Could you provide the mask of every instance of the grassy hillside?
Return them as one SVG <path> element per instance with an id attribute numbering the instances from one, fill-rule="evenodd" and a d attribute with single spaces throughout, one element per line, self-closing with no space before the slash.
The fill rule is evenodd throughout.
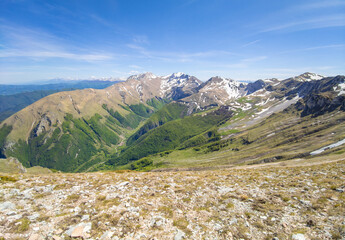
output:
<path id="1" fill-rule="evenodd" d="M 57 92 L 66 91 L 70 91 L 78 89 L 91 88 L 98 89 L 102 89 L 112 85 L 117 82 L 105 81 L 82 81 L 80 82 L 65 83 L 57 84 L 35 85 L 0 85 L 0 122 L 4 120 L 13 114 L 17 112 L 40 99 Z"/>
<path id="2" fill-rule="evenodd" d="M 161 126 L 148 131 L 140 137 L 128 147 L 122 151 L 118 157 L 113 157 L 108 163 L 111 165 L 122 165 L 134 160 L 137 160 L 148 155 L 174 149 L 193 137 L 202 133 L 227 120 L 232 116 L 232 112 L 221 108 L 205 115 L 194 115 L 175 120 L 170 121 Z"/>
<path id="3" fill-rule="evenodd" d="M 339 141 L 345 138 L 345 112 L 341 111 L 334 112 L 315 117 L 310 116 L 300 117 L 301 112 L 291 108 L 285 111 L 273 115 L 260 123 L 247 128 L 235 129 L 220 131 L 222 139 L 210 142 L 205 140 L 205 135 L 198 135 L 186 141 L 177 149 L 166 154 L 154 154 L 148 157 L 150 164 L 150 169 L 157 168 L 212 168 L 222 166 L 232 166 L 236 164 L 254 164 L 288 160 L 301 158 L 310 159 L 320 155 L 311 156 L 310 152 Z M 326 150 L 321 155 L 336 155 L 344 153 L 344 146 Z M 130 164 L 125 167 L 131 169 Z"/>
<path id="4" fill-rule="evenodd" d="M 142 136 L 150 130 L 153 129 L 170 121 L 181 118 L 185 115 L 186 115 L 187 106 L 183 104 L 177 103 L 174 102 L 166 105 L 152 115 L 145 123 L 136 133 L 129 137 L 127 141 L 127 145 L 131 145 Z"/>
<path id="5" fill-rule="evenodd" d="M 8 156 L 12 156 L 20 160 L 25 167 L 40 166 L 69 172 L 84 171 L 95 165 L 99 164 L 105 161 L 121 147 L 124 143 L 124 139 L 135 131 L 143 121 L 153 114 L 156 109 L 148 105 L 140 103 L 131 105 L 120 105 L 117 111 L 103 103 L 103 108 L 106 112 L 103 116 L 97 113 L 90 117 L 76 117 L 71 114 L 66 114 L 62 123 L 58 124 L 53 122 L 49 130 L 41 127 L 39 123 L 33 128 L 27 141 L 21 139 L 13 144 L 6 151 L 2 151 L 3 157 Z M 0 146 L 2 150 L 4 149 L 5 139 L 12 129 L 10 126 L 4 125 L 0 131 Z M 159 107 L 158 101 L 164 103 L 164 100 L 154 100 Z"/>

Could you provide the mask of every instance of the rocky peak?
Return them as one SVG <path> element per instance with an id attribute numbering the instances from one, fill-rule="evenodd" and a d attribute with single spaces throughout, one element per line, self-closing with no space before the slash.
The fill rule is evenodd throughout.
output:
<path id="1" fill-rule="evenodd" d="M 174 73 L 170 75 L 163 77 L 161 83 L 160 89 L 163 96 L 176 100 L 181 98 L 186 97 L 196 92 L 198 87 L 200 86 L 202 82 L 198 79 L 196 77 L 185 74 L 184 73 L 178 72 L 179 73 Z"/>
<path id="2" fill-rule="evenodd" d="M 268 82 L 264 81 L 266 80 L 258 80 L 257 81 L 248 83 L 246 87 L 247 94 L 250 94 L 256 92 L 256 91 L 261 89 L 268 85 Z"/>
<path id="3" fill-rule="evenodd" d="M 316 80 L 320 80 L 324 78 L 324 76 L 314 73 L 306 72 L 298 76 L 294 77 L 294 80 L 305 82 L 308 81 Z"/>
<path id="4" fill-rule="evenodd" d="M 202 83 L 200 80 L 193 76 L 191 76 L 187 74 L 181 72 L 175 73 L 168 75 L 162 78 L 166 81 L 164 82 L 180 84 L 185 83 L 195 83 L 196 85 L 192 87 L 198 87 Z"/>
<path id="5" fill-rule="evenodd" d="M 130 76 L 131 77 L 128 77 L 127 81 L 132 79 L 137 80 L 148 79 L 152 79 L 157 78 L 157 76 L 150 72 L 146 72 L 146 73 L 139 74 Z"/>
<path id="6" fill-rule="evenodd" d="M 178 73 L 174 73 L 170 75 L 169 75 L 165 77 L 171 79 L 182 78 L 189 78 L 189 75 L 186 74 L 181 72 L 176 72 Z"/>
<path id="7" fill-rule="evenodd" d="M 232 79 L 217 76 L 210 78 L 206 83 L 205 81 L 204 90 L 225 90 L 229 93 L 235 91 L 239 90 L 237 89 L 244 86 L 244 84 Z"/>

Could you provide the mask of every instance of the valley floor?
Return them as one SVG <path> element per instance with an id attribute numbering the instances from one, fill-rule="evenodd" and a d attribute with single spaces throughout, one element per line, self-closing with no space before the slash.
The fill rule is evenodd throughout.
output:
<path id="1" fill-rule="evenodd" d="M 271 239 L 345 239 L 345 160 L 344 155 L 333 156 L 310 160 L 295 160 L 268 164 L 245 166 L 220 170 L 206 171 L 154 172 L 106 172 L 71 174 L 47 174 L 1 175 L 0 192 L 0 239 L 68 239 L 72 237 L 99 239 Z"/>

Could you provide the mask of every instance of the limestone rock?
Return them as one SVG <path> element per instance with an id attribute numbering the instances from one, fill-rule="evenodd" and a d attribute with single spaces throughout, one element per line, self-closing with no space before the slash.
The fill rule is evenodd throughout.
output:
<path id="1" fill-rule="evenodd" d="M 292 240 L 306 240 L 305 236 L 303 234 L 300 233 L 292 235 Z"/>

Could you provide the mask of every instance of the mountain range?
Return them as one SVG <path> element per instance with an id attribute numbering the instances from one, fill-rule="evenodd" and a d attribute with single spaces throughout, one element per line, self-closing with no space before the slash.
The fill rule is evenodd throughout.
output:
<path id="1" fill-rule="evenodd" d="M 15 113 L 38 100 L 44 97 L 57 92 L 66 91 L 70 91 L 78 89 L 92 88 L 97 89 L 102 89 L 110 86 L 118 82 L 120 82 L 113 79 L 109 80 L 80 80 L 70 81 L 58 79 L 48 81 L 51 83 L 42 84 L 22 85 L 0 85 L 0 121 L 2 121 L 10 116 Z"/>
<path id="2" fill-rule="evenodd" d="M 114 84 L 104 89 L 87 89 L 54 93 L 35 102 L 3 121 L 0 127 L 0 153 L 2 158 L 15 157 L 26 167 L 39 166 L 70 172 L 76 172 L 115 169 L 150 170 L 166 168 L 206 168 L 218 166 L 231 166 L 235 164 L 251 164 L 299 158 L 312 158 L 311 152 L 324 147 L 320 154 L 344 154 L 340 146 L 326 148 L 330 144 L 339 142 L 345 138 L 345 76 L 325 77 L 312 73 L 308 73 L 282 80 L 268 79 L 247 83 L 216 76 L 203 83 L 195 77 L 182 73 L 176 73 L 166 76 L 156 76 L 152 72 L 131 76 L 125 81 Z"/>

